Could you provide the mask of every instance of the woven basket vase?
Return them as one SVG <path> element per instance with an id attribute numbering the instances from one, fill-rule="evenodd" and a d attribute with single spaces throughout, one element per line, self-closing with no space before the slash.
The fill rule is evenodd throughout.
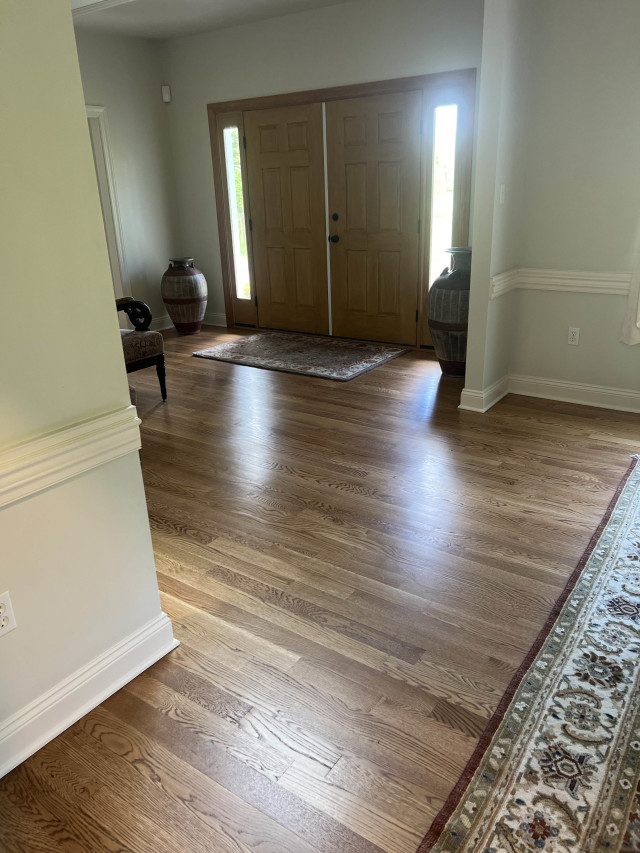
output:
<path id="1" fill-rule="evenodd" d="M 206 308 L 208 295 L 206 279 L 200 271 L 194 267 L 193 258 L 172 258 L 167 269 L 163 275 L 161 285 L 161 294 L 168 313 L 175 327 L 179 333 L 184 335 L 198 333 L 201 328 Z"/>
<path id="2" fill-rule="evenodd" d="M 461 376 L 465 375 L 469 303 L 471 260 L 471 250 L 468 246 L 448 249 L 452 256 L 452 265 L 450 270 L 445 269 L 430 288 L 428 306 L 428 322 L 436 355 L 444 375 Z"/>

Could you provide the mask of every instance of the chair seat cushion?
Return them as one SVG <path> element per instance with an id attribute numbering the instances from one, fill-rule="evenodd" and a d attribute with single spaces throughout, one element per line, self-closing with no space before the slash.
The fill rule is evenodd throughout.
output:
<path id="1" fill-rule="evenodd" d="M 125 361 L 128 364 L 134 361 L 148 358 L 162 354 L 164 350 L 163 338 L 160 332 L 152 331 L 146 331 L 142 332 L 130 330 L 120 329 Z"/>

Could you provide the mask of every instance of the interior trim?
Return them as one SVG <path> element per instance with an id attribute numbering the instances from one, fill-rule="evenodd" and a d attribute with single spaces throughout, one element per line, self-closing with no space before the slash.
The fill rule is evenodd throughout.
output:
<path id="1" fill-rule="evenodd" d="M 628 296 L 632 273 L 597 272 L 526 268 L 514 268 L 491 278 L 490 298 L 494 299 L 514 290 L 540 290 L 564 292 L 616 295 Z"/>
<path id="2" fill-rule="evenodd" d="M 436 86 L 440 89 L 449 86 L 454 87 L 474 85 L 476 76 L 476 68 L 444 72 L 439 72 L 423 75 L 310 90 L 262 96 L 208 104 L 209 113 L 255 110 L 361 97 L 371 95 L 387 94 L 424 89 Z"/>
<path id="3" fill-rule="evenodd" d="M 118 410 L 89 419 L 11 447 L 0 453 L 0 507 L 4 506 L 31 495 L 139 449 L 141 445 L 139 426 L 140 422 L 135 407 L 130 405 Z"/>
<path id="4" fill-rule="evenodd" d="M 133 0 L 71 0 L 73 18 L 78 18 L 91 13 L 107 9 L 128 3 L 133 2 Z"/>
<path id="5" fill-rule="evenodd" d="M 538 377 L 509 374 L 509 392 L 515 394 L 578 404 L 627 412 L 640 413 L 640 392 L 626 389 Z"/>
<path id="6" fill-rule="evenodd" d="M 504 376 L 485 389 L 481 391 L 464 388 L 461 394 L 459 409 L 469 411 L 480 413 L 486 412 L 509 392 L 509 376 Z"/>
<path id="7" fill-rule="evenodd" d="M 490 386 L 481 391 L 464 388 L 462 392 L 459 409 L 480 413 L 485 413 L 508 393 L 563 402 L 567 402 L 625 412 L 640 413 L 640 392 L 628 389 L 580 383 L 543 377 L 510 374 L 502 377 Z"/>
<path id="8" fill-rule="evenodd" d="M 172 625 L 166 614 L 160 614 L 118 643 L 73 673 L 0 724 L 0 778 L 26 759 L 178 645 L 178 641 L 174 639 Z"/>
<path id="9" fill-rule="evenodd" d="M 106 107 L 102 105 L 85 104 L 87 120 L 96 120 L 101 141 L 106 174 L 109 199 L 115 232 L 115 238 L 123 296 L 132 295 L 129 280 L 124 234 L 115 178 L 115 170 L 113 165 Z"/>

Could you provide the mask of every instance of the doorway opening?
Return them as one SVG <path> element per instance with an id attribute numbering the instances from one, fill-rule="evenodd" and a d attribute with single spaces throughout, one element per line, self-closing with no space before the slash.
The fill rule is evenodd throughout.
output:
<path id="1" fill-rule="evenodd" d="M 111 272 L 115 299 L 129 295 L 126 283 L 126 270 L 123 237 L 110 150 L 105 107 L 101 106 L 86 105 L 86 112 L 93 155 Z"/>

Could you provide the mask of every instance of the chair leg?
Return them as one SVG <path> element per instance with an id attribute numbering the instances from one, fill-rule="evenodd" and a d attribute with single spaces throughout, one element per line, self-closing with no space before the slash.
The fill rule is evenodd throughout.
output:
<path id="1" fill-rule="evenodd" d="M 158 361 L 156 363 L 156 371 L 160 386 L 163 401 L 167 399 L 166 384 L 166 379 L 165 358 L 163 353 L 162 355 L 158 357 Z"/>

